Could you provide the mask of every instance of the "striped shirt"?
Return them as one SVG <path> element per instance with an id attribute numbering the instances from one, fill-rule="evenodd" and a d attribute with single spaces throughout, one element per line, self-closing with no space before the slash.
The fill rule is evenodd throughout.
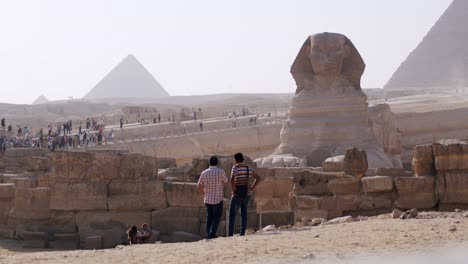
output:
<path id="1" fill-rule="evenodd" d="M 232 169 L 231 173 L 231 177 L 234 177 L 236 187 L 237 186 L 248 186 L 249 184 L 250 177 L 255 173 L 254 169 L 247 165 L 242 163 L 238 163 L 233 166 Z"/>
<path id="2" fill-rule="evenodd" d="M 206 204 L 214 205 L 215 204 L 219 204 L 223 200 L 224 196 L 224 192 L 223 188 L 225 183 L 227 183 L 227 177 L 225 171 L 215 166 L 210 166 L 208 169 L 202 172 L 198 184 L 202 184 L 205 193 L 204 202 Z"/>

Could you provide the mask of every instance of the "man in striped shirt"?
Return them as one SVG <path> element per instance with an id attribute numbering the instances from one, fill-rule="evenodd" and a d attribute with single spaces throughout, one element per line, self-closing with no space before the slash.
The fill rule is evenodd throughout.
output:
<path id="1" fill-rule="evenodd" d="M 257 187 L 261 180 L 261 179 L 251 167 L 243 163 L 244 162 L 244 158 L 242 153 L 238 153 L 234 155 L 236 163 L 233 167 L 231 173 L 231 177 L 232 195 L 230 203 L 229 218 L 229 236 L 233 236 L 234 231 L 235 219 L 236 213 L 240 207 L 241 213 L 241 227 L 240 234 L 242 237 L 245 233 L 247 226 L 247 208 L 249 200 L 249 194 Z M 250 178 L 254 178 L 255 180 L 252 186 L 250 186 Z"/>
<path id="2" fill-rule="evenodd" d="M 226 174 L 224 170 L 217 167 L 218 161 L 217 157 L 214 156 L 209 159 L 210 167 L 206 170 L 202 172 L 198 183 L 197 187 L 200 193 L 204 195 L 204 201 L 206 208 L 207 213 L 206 220 L 206 226 L 207 238 L 210 239 L 215 238 L 219 223 L 222 215 L 224 194 L 223 189 L 228 180 Z"/>

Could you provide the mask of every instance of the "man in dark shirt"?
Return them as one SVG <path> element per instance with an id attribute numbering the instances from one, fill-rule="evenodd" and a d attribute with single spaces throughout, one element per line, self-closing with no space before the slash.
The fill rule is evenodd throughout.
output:
<path id="1" fill-rule="evenodd" d="M 241 213 L 241 227 L 240 234 L 242 237 L 245 233 L 247 226 L 247 207 L 248 205 L 250 192 L 254 191 L 254 190 L 258 185 L 260 183 L 261 179 L 251 167 L 243 163 L 244 162 L 244 158 L 242 153 L 238 153 L 234 155 L 236 163 L 232 168 L 231 175 L 232 197 L 231 196 L 229 215 L 229 236 L 233 236 L 234 230 L 235 221 L 236 213 L 240 207 Z M 252 186 L 250 186 L 250 178 L 256 179 Z"/>

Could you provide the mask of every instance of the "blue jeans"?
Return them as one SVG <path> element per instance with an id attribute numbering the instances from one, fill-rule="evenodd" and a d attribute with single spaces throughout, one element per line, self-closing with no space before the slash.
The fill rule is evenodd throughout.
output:
<path id="1" fill-rule="evenodd" d="M 223 203 L 222 200 L 219 204 L 215 204 L 213 205 L 209 204 L 205 204 L 207 212 L 206 221 L 206 226 L 207 238 L 210 239 L 215 238 L 219 224 L 223 209 Z"/>
<path id="2" fill-rule="evenodd" d="M 239 208 L 240 208 L 241 212 L 241 227 L 240 234 L 241 236 L 245 235 L 245 233 L 247 226 L 247 210 L 249 198 L 248 196 L 244 198 L 241 198 L 234 196 L 231 199 L 230 203 L 229 218 L 229 236 L 233 236 L 236 214 Z"/>

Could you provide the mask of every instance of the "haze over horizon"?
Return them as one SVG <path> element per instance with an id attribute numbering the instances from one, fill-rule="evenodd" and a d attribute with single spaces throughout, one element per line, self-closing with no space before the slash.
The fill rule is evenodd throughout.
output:
<path id="1" fill-rule="evenodd" d="M 80 98 L 93 88 L 107 73 L 129 54 L 133 54 L 163 86 L 172 95 L 188 95 L 222 93 L 293 93 L 296 85 L 288 71 L 301 46 L 308 35 L 324 31 L 342 33 L 351 39 L 361 54 L 367 66 L 362 82 L 362 88 L 381 88 L 400 64 L 417 45 L 449 5 L 452 0 L 396 0 L 376 1 L 368 0 L 354 1 L 340 0 L 320 1 L 316 0 L 274 1 L 261 0 L 228 2 L 211 0 L 191 1 L 92 1 L 68 2 L 55 0 L 25 1 L 6 1 L 0 4 L 0 32 L 2 39 L 0 46 L 0 102 L 29 104 L 41 94 L 52 100 L 66 99 L 70 96 Z"/>

